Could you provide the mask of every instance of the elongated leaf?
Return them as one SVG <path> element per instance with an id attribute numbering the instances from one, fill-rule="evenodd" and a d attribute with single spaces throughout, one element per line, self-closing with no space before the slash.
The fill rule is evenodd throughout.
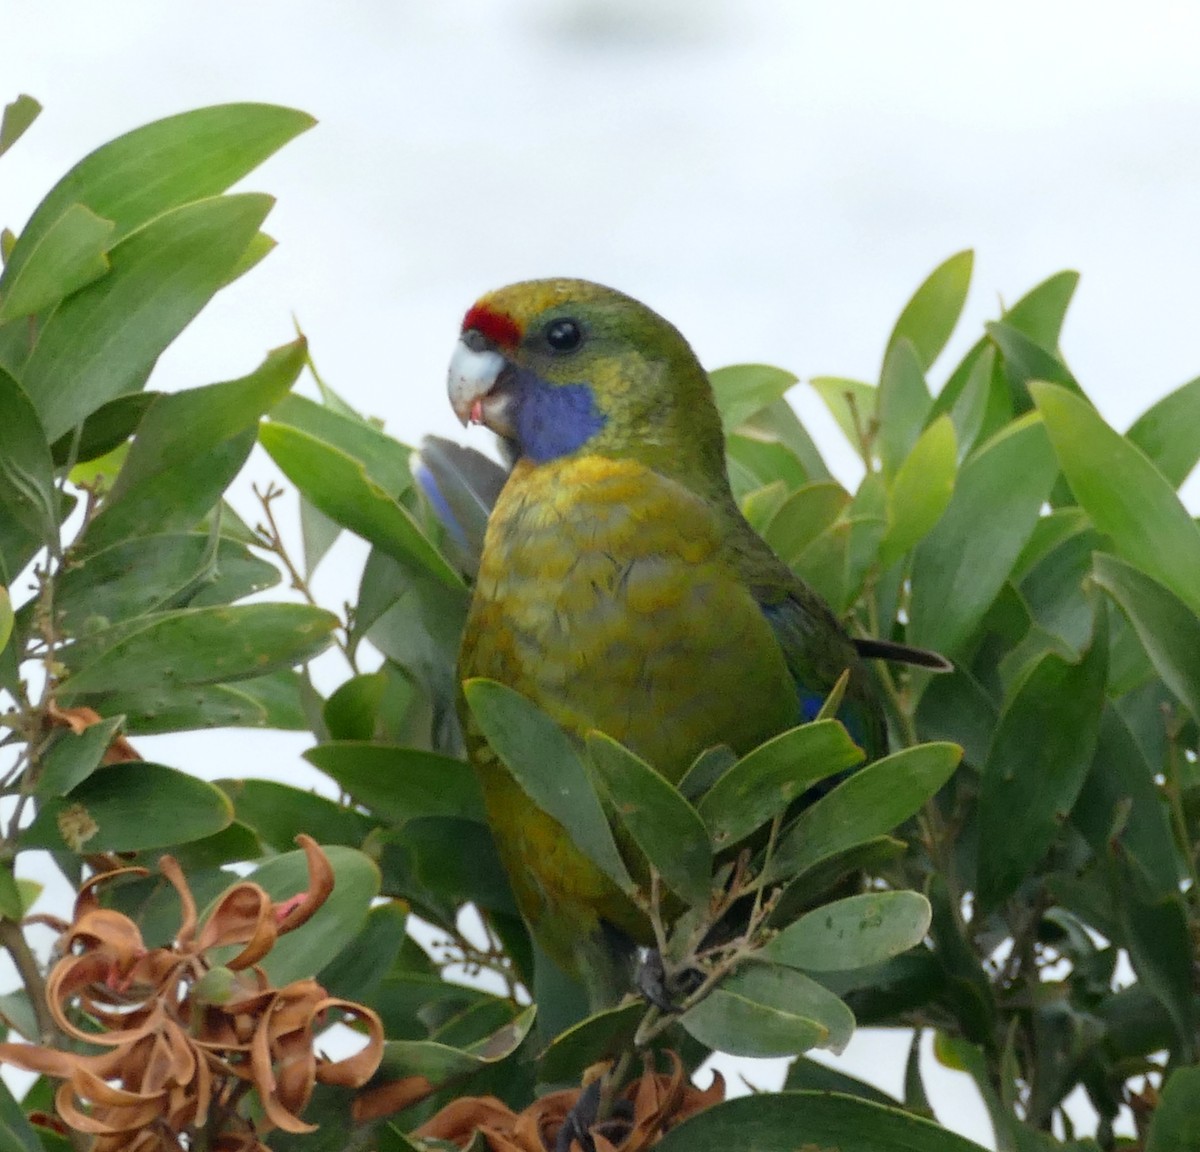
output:
<path id="1" fill-rule="evenodd" d="M 24 133 L 42 111 L 42 105 L 36 100 L 26 94 L 22 94 L 5 106 L 0 121 L 0 155 L 4 154 Z"/>
<path id="2" fill-rule="evenodd" d="M 900 338 L 889 346 L 880 381 L 878 393 L 878 409 L 879 431 L 877 445 L 885 476 L 892 477 L 911 451 L 925 425 L 932 405 L 932 401 L 916 349 L 908 338 Z"/>
<path id="3" fill-rule="evenodd" d="M 1140 449 L 1174 488 L 1181 486 L 1194 469 L 1200 456 L 1200 387 L 1200 377 L 1182 386 L 1159 401 L 1139 417 L 1126 433 L 1126 438 Z"/>
<path id="4" fill-rule="evenodd" d="M 1093 563 L 1094 581 L 1111 596 L 1131 623 L 1160 677 L 1198 721 L 1200 721 L 1200 620 L 1196 612 L 1160 583 L 1133 565 L 1110 555 L 1096 553 Z"/>
<path id="5" fill-rule="evenodd" d="M 737 434 L 770 445 L 777 445 L 790 451 L 803 467 L 806 481 L 817 481 L 832 478 L 829 470 L 811 437 L 786 399 L 781 398 L 757 412 L 738 426 Z"/>
<path id="6" fill-rule="evenodd" d="M 973 266 L 973 251 L 965 250 L 950 257 L 935 269 L 918 288 L 903 310 L 888 341 L 889 354 L 900 340 L 908 340 L 916 353 L 921 369 L 928 370 L 947 343 L 957 323 L 966 299 Z"/>
<path id="7" fill-rule="evenodd" d="M 122 726 L 124 717 L 116 716 L 92 724 L 78 734 L 70 730 L 61 731 L 44 757 L 35 787 L 36 794 L 41 797 L 65 796 L 86 779 L 99 767 L 102 757 Z"/>
<path id="8" fill-rule="evenodd" d="M 1200 1112 L 1196 1108 L 1196 1101 L 1200 1094 L 1200 1067 L 1175 1067 L 1166 1081 L 1161 1100 L 1153 1113 L 1145 1152 L 1187 1152 L 1200 1146 Z"/>
<path id="9" fill-rule="evenodd" d="M 412 449 L 389 436 L 374 425 L 360 418 L 349 416 L 295 394 L 287 394 L 270 412 L 271 421 L 292 427 L 340 450 L 362 464 L 366 475 L 392 497 L 397 497 L 413 484 L 410 466 Z"/>
<path id="10" fill-rule="evenodd" d="M 106 254 L 114 228 L 113 221 L 100 218 L 83 205 L 76 204 L 69 207 L 50 228 L 15 276 L 0 276 L 0 323 L 37 313 L 107 273 L 109 264 Z"/>
<path id="11" fill-rule="evenodd" d="M 45 1152 L 44 1146 L 26 1117 L 22 1106 L 15 1100 L 6 1084 L 0 1082 L 0 1145 L 8 1152 Z M 0 152 L 3 152 L 4 132 L 0 130 Z M 31 1039 L 37 1039 L 37 1028 L 31 1034 Z"/>
<path id="12" fill-rule="evenodd" d="M 188 609 L 139 620 L 136 630 L 118 626 L 64 649 L 62 659 L 71 673 L 60 687 L 60 700 L 87 693 L 126 691 L 152 687 L 161 682 L 173 685 L 214 683 L 262 675 L 278 668 L 291 667 L 311 659 L 329 644 L 338 618 L 323 610 L 300 604 L 264 603 L 240 606 Z"/>
<path id="13" fill-rule="evenodd" d="M 1034 529 L 1058 470 L 1044 427 L 1033 417 L 1016 421 L 976 452 L 962 467 L 950 503 L 933 530 L 918 544 L 913 563 L 908 642 L 938 651 L 953 659 L 970 637 L 999 592 Z M 996 501 L 997 492 L 1004 492 L 1004 501 Z"/>
<path id="14" fill-rule="evenodd" d="M 6 588 L 0 584 L 0 653 L 4 650 L 12 634 L 14 622 L 14 614 L 10 597 Z"/>
<path id="15" fill-rule="evenodd" d="M 948 413 L 954 425 L 959 461 L 965 460 L 974 448 L 986 424 L 992 392 L 992 383 L 995 366 L 995 350 L 989 346 L 982 349 L 965 378 L 964 385 L 952 402 L 941 405 L 942 395 L 938 397 L 931 412 L 934 418 Z"/>
<path id="16" fill-rule="evenodd" d="M 563 825 L 576 847 L 624 891 L 629 892 L 635 887 L 621 859 L 599 801 L 575 745 L 561 729 L 520 694 L 494 681 L 475 679 L 464 683 L 464 692 L 472 714 L 491 747 L 536 806 Z"/>
<path id="17" fill-rule="evenodd" d="M 108 250 L 112 270 L 100 281 L 87 285 L 62 303 L 45 321 L 31 355 L 20 369 L 21 380 L 40 415 L 48 438 L 54 441 L 106 402 L 122 394 L 140 389 L 153 362 L 219 288 L 265 218 L 273 202 L 262 194 L 241 194 L 186 205 L 158 217 Z"/>
<path id="18" fill-rule="evenodd" d="M 861 452 L 863 440 L 876 416 L 877 390 L 873 385 L 864 382 L 838 377 L 815 377 L 808 381 L 824 402 L 849 442 L 856 452 Z"/>
<path id="19" fill-rule="evenodd" d="M 857 1097 L 885 1106 L 898 1107 L 899 1103 L 895 1098 L 877 1088 L 838 1069 L 804 1056 L 799 1056 L 790 1065 L 784 1087 L 786 1092 L 819 1092 L 825 1095 L 833 1093 Z"/>
<path id="20" fill-rule="evenodd" d="M 519 1047 L 531 1028 L 536 1014 L 536 1008 L 531 1005 L 496 1033 L 466 1050 L 433 1041 L 388 1041 L 379 1073 L 390 1080 L 410 1076 L 423 1076 L 435 1085 L 464 1076 L 506 1059 Z"/>
<path id="21" fill-rule="evenodd" d="M 54 483 L 54 470 L 48 441 L 32 403 L 17 381 L 0 367 L 0 514 L 41 541 L 58 528 L 58 501 Z"/>
<path id="22" fill-rule="evenodd" d="M 482 797 L 474 772 L 465 762 L 431 752 L 363 741 L 348 740 L 322 744 L 305 752 L 305 758 L 330 776 L 361 804 L 390 821 L 401 822 L 417 817 L 446 815 L 485 823 Z"/>
<path id="23" fill-rule="evenodd" d="M 222 105 L 190 111 L 142 126 L 101 146 L 75 165 L 41 202 L 25 226 L 7 264 L 18 271 L 49 228 L 71 204 L 82 203 L 99 216 L 116 221 L 120 237 L 182 205 L 220 194 L 295 136 L 316 123 L 308 114 L 277 106 L 247 103 Z"/>
<path id="24" fill-rule="evenodd" d="M 738 842 L 782 812 L 814 784 L 860 763 L 865 755 L 837 720 L 823 720 L 784 732 L 750 752 L 724 773 L 698 802 L 697 810 L 707 826 L 715 847 L 722 848 Z"/>
<path id="25" fill-rule="evenodd" d="M 692 904 L 705 904 L 712 895 L 712 859 L 708 831 L 697 812 L 669 781 L 618 742 L 599 732 L 592 732 L 587 739 L 588 758 L 619 819 L 646 858 L 672 890 Z"/>
<path id="26" fill-rule="evenodd" d="M 1086 401 L 1050 384 L 1031 384 L 1031 391 L 1043 417 L 1058 460 L 1075 496 L 1099 530 L 1112 538 L 1118 553 L 1167 587 L 1196 613 L 1200 615 L 1200 529 L 1176 495 L 1172 486 L 1138 448 L 1110 428 Z"/>
<path id="27" fill-rule="evenodd" d="M 909 551 L 933 529 L 950 503 L 954 488 L 957 455 L 954 427 L 949 416 L 941 416 L 926 428 L 899 467 L 887 495 L 887 528 L 879 551 L 879 563 L 885 568 Z"/>
<path id="28" fill-rule="evenodd" d="M 142 536 L 90 554 L 81 555 L 57 580 L 54 602 L 68 634 L 80 635 L 106 625 L 158 610 L 210 603 L 227 603 L 278 584 L 279 570 L 234 541 L 226 539 L 213 540 L 199 533 L 174 533 Z"/>
<path id="29" fill-rule="evenodd" d="M 757 1094 L 729 1101 L 697 1115 L 670 1131 L 656 1146 L 656 1152 L 731 1152 L 734 1148 L 750 1152 L 796 1152 L 800 1149 L 852 1152 L 982 1152 L 982 1146 L 932 1122 L 905 1111 L 837 1093 L 815 1092 L 787 1092 L 772 1094 Z"/>
<path id="30" fill-rule="evenodd" d="M 1044 854 L 1076 801 L 1095 750 L 1103 704 L 1107 665 L 1107 639 L 1103 629 L 1098 629 L 1089 652 L 1075 664 L 1050 651 L 1040 658 L 1017 685 L 1001 713 L 983 773 L 979 807 L 980 830 L 978 896 L 980 904 L 990 910 L 1015 891 L 1023 878 Z"/>
<path id="31" fill-rule="evenodd" d="M 831 526 L 850 503 L 850 496 L 841 485 L 832 481 L 807 484 L 787 496 L 767 517 L 761 532 L 764 538 L 786 563 L 793 563 L 820 534 Z"/>
<path id="32" fill-rule="evenodd" d="M 928 900 L 920 893 L 908 891 L 868 892 L 846 898 L 813 910 L 785 929 L 761 950 L 760 956 L 773 962 L 810 971 L 843 971 L 880 963 L 917 945 L 923 940 L 930 925 L 931 912 Z"/>
<path id="33" fill-rule="evenodd" d="M 306 360 L 306 348 L 303 339 L 272 351 L 255 371 L 243 378 L 159 397 L 143 417 L 131 450 L 98 516 L 90 524 L 85 537 L 90 550 L 136 535 L 190 528 L 215 504 L 248 455 L 259 418 L 291 388 Z M 237 452 L 227 452 L 236 443 Z"/>
<path id="34" fill-rule="evenodd" d="M 768 883 L 781 877 L 790 878 L 830 856 L 887 833 L 914 814 L 950 778 L 962 755 L 960 747 L 946 743 L 931 743 L 909 748 L 877 761 L 850 776 L 833 791 L 804 811 L 783 837 L 765 871 L 764 880 Z"/>
<path id="35" fill-rule="evenodd" d="M 460 576 L 423 533 L 409 512 L 368 476 L 363 465 L 345 453 L 309 435 L 288 426 L 274 423 L 262 426 L 260 441 L 284 473 L 318 509 L 340 524 L 352 530 L 395 559 L 415 564 L 452 590 L 463 587 Z"/>
<path id="36" fill-rule="evenodd" d="M 1022 397 L 1030 381 L 1041 380 L 1053 383 L 1076 393 L 1081 390 L 1069 370 L 1057 356 L 1044 348 L 1018 329 L 1005 322 L 993 322 L 986 325 L 988 335 L 999 350 L 1010 381 Z M 1028 407 L 1028 400 L 1022 399 L 1018 404 L 1018 412 Z"/>
<path id="37" fill-rule="evenodd" d="M 757 963 L 748 966 L 722 981 L 714 991 L 680 1017 L 680 1024 L 702 1043 L 731 1055 L 761 1057 L 796 1055 L 813 1047 L 827 1047 L 836 1053 L 842 1051 L 853 1033 L 855 1018 L 843 1002 L 816 982 L 792 968 Z"/>
<path id="38" fill-rule="evenodd" d="M 319 833 L 325 844 L 341 844 L 352 847 L 359 846 L 377 823 L 362 813 L 309 791 L 275 781 L 254 779 L 226 779 L 215 782 L 231 799 L 238 819 L 253 829 L 266 845 L 280 852 L 292 851 L 298 833 Z"/>
<path id="39" fill-rule="evenodd" d="M 725 429 L 731 431 L 763 409 L 780 399 L 798 380 L 793 374 L 772 366 L 755 364 L 743 364 L 718 369 L 710 373 L 709 377 Z"/>
<path id="40" fill-rule="evenodd" d="M 217 833 L 231 822 L 234 810 L 227 797 L 216 787 L 174 769 L 140 760 L 107 767 L 90 775 L 66 797 L 48 800 L 41 806 L 33 823 L 21 834 L 21 847 L 91 852 L 121 852 L 149 850 L 187 843 Z"/>
<path id="41" fill-rule="evenodd" d="M 602 1060 L 615 1058 L 632 1043 L 638 1027 L 645 1015 L 645 1006 L 634 1001 L 590 1016 L 555 1037 L 539 1058 L 538 1079 L 541 1083 L 576 1082 L 585 1069 Z"/>
<path id="42" fill-rule="evenodd" d="M 83 465 L 109 455 L 132 436 L 145 413 L 161 394 L 153 391 L 127 393 L 101 406 L 85 420 L 77 437 L 73 429 L 51 445 L 55 465 L 62 465 L 74 460 L 76 469 Z M 73 472 L 72 479 L 79 473 Z"/>
<path id="43" fill-rule="evenodd" d="M 1043 348 L 1053 353 L 1057 348 L 1065 315 L 1079 281 L 1079 273 L 1072 271 L 1063 271 L 1052 276 L 1035 287 L 1004 312 L 1003 319 L 1007 324 L 1021 332 Z"/>

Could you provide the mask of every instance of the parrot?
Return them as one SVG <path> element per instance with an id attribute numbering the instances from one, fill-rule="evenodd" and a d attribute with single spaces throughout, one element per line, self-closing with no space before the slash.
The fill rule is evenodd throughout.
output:
<path id="1" fill-rule="evenodd" d="M 851 638 L 829 606 L 777 556 L 742 516 L 728 481 L 722 424 L 708 377 L 685 337 L 668 321 L 629 295 L 585 280 L 563 278 L 519 282 L 482 296 L 466 313 L 448 372 L 448 399 L 462 425 L 482 425 L 496 433 L 512 466 L 487 520 L 459 655 L 457 681 L 488 677 L 518 691 L 568 732 L 582 739 L 596 729 L 621 742 L 674 784 L 704 750 L 723 744 L 739 755 L 815 716 L 844 671 L 849 677 L 837 716 L 871 759 L 886 753 L 886 725 L 864 658 L 909 658 L 903 646 Z M 486 813 L 519 910 L 535 941 L 557 966 L 583 986 L 593 1011 L 614 1005 L 631 989 L 631 955 L 651 940 L 648 917 L 573 844 L 560 823 L 533 805 L 492 750 L 459 693 L 459 709 L 468 753 L 481 785 Z"/>

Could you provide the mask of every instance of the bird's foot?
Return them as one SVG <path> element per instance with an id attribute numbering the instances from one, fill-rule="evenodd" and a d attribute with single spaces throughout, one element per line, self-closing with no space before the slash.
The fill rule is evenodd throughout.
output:
<path id="1" fill-rule="evenodd" d="M 703 973 L 694 968 L 686 968 L 679 972 L 668 973 L 661 953 L 655 948 L 640 949 L 634 976 L 635 987 L 645 1000 L 667 1015 L 681 1011 L 681 1003 L 703 982 Z"/>

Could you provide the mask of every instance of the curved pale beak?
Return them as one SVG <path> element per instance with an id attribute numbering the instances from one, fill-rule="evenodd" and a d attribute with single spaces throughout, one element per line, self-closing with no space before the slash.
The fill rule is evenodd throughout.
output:
<path id="1" fill-rule="evenodd" d="M 457 343 L 450 362 L 447 386 L 450 403 L 463 426 L 475 423 L 488 423 L 489 409 L 496 406 L 488 401 L 506 364 L 505 358 L 492 347 L 482 346 L 475 333 L 467 332 Z"/>

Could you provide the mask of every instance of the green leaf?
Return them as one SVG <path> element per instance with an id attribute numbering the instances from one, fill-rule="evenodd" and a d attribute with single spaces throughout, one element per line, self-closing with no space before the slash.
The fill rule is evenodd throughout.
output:
<path id="1" fill-rule="evenodd" d="M 91 724 L 79 734 L 67 729 L 60 732 L 44 756 L 41 769 L 35 784 L 35 793 L 42 798 L 66 795 L 91 775 L 100 765 L 101 759 L 123 725 L 124 717 L 119 715 Z"/>
<path id="2" fill-rule="evenodd" d="M 1025 335 L 1047 351 L 1056 351 L 1066 312 L 1079 281 L 1079 273 L 1072 271 L 1066 271 L 1055 274 L 1036 286 L 1003 313 L 1005 322 Z"/>
<path id="3" fill-rule="evenodd" d="M 32 403 L 17 381 L 0 367 L 0 511 L 38 539 L 45 540 L 58 529 L 58 501 L 54 481 L 54 469 L 48 441 Z"/>
<path id="4" fill-rule="evenodd" d="M 64 798 L 54 798 L 42 804 L 32 824 L 20 836 L 21 849 L 44 848 L 57 851 L 124 852 L 170 847 L 209 836 L 228 826 L 234 816 L 232 806 L 220 789 L 174 769 L 140 760 L 110 766 L 92 774 Z M 61 829 L 66 829 L 71 839 L 65 838 Z"/>
<path id="5" fill-rule="evenodd" d="M 1154 772 L 1121 714 L 1111 703 L 1105 706 L 1093 760 L 1072 813 L 1072 823 L 1079 829 L 1098 857 L 1103 857 L 1114 838 L 1133 857 L 1149 879 L 1152 890 L 1159 894 L 1175 890 L 1180 880 L 1179 865 L 1166 805 L 1154 779 Z"/>
<path id="6" fill-rule="evenodd" d="M 1200 1146 L 1200 1112 L 1196 1108 L 1196 1101 L 1200 1094 L 1200 1066 L 1182 1067 L 1176 1066 L 1165 1082 L 1161 1099 L 1152 1116 L 1145 1152 L 1188 1152 Z"/>
<path id="7" fill-rule="evenodd" d="M 1200 529 L 1175 493 L 1171 485 L 1140 450 L 1109 427 L 1085 400 L 1053 385 L 1038 383 L 1030 385 L 1064 474 L 1078 502 L 1087 511 L 1097 529 L 1111 537 L 1118 553 L 1173 591 L 1194 612 L 1200 615 Z"/>
<path id="8" fill-rule="evenodd" d="M 1178 489 L 1193 471 L 1200 456 L 1200 382 L 1198 377 L 1184 385 L 1159 401 L 1139 417 L 1126 433 L 1126 439 L 1139 448 L 1174 488 Z"/>
<path id="9" fill-rule="evenodd" d="M 805 1056 L 799 1056 L 790 1065 L 783 1090 L 787 1092 L 820 1092 L 823 1097 L 833 1093 L 857 1097 L 883 1106 L 898 1107 L 899 1102 L 883 1091 L 842 1071 Z"/>
<path id="10" fill-rule="evenodd" d="M 424 534 L 407 509 L 369 477 L 363 465 L 344 452 L 288 425 L 271 423 L 260 428 L 259 440 L 281 469 L 309 501 L 333 520 L 353 531 L 395 559 L 416 565 L 453 590 L 462 588 L 463 580 Z"/>
<path id="11" fill-rule="evenodd" d="M 473 769 L 463 761 L 421 750 L 363 741 L 336 741 L 309 749 L 304 755 L 308 761 L 331 777 L 358 802 L 386 820 L 399 823 L 418 817 L 433 816 L 459 817 L 481 823 L 485 822 L 482 796 Z"/>
<path id="12" fill-rule="evenodd" d="M 216 541 L 201 533 L 174 533 L 136 537 L 96 552 L 82 554 L 59 576 L 55 591 L 55 609 L 61 615 L 63 630 L 70 635 L 85 635 L 107 625 L 160 610 L 234 601 L 272 586 L 280 580 L 278 570 L 235 541 L 223 538 Z"/>
<path id="13" fill-rule="evenodd" d="M 192 528 L 219 498 L 248 455 L 259 418 L 283 396 L 296 380 L 307 358 L 303 339 L 271 351 L 261 365 L 246 377 L 159 397 L 145 414 L 127 458 L 98 515 L 88 527 L 85 539 L 92 550 L 137 535 Z M 237 451 L 226 451 L 236 443 Z"/>
<path id="14" fill-rule="evenodd" d="M 918 288 L 903 310 L 888 341 L 888 355 L 901 340 L 908 340 L 916 353 L 921 368 L 926 371 L 934 363 L 951 336 L 964 306 L 973 269 L 973 251 L 965 250 L 950 257 L 935 269 Z"/>
<path id="15" fill-rule="evenodd" d="M 1001 354 L 1003 364 L 1014 392 L 1018 411 L 1023 411 L 1029 407 L 1024 395 L 1030 381 L 1048 381 L 1076 393 L 1080 393 L 1079 385 L 1058 356 L 1045 349 L 1012 325 L 1002 322 L 990 322 L 985 326 L 989 337 Z"/>
<path id="16" fill-rule="evenodd" d="M 100 218 L 83 205 L 74 204 L 51 226 L 16 275 L 0 275 L 0 323 L 36 314 L 107 273 L 110 265 L 106 253 L 114 227 L 113 221 Z"/>
<path id="17" fill-rule="evenodd" d="M 355 849 L 338 845 L 322 845 L 336 878 L 333 891 L 311 920 L 295 930 L 280 937 L 272 950 L 260 963 L 273 985 L 281 987 L 294 980 L 311 978 L 342 952 L 348 942 L 362 931 L 373 901 L 379 893 L 379 870 L 369 858 Z M 308 869 L 304 852 L 297 850 L 273 858 L 255 869 L 246 879 L 262 887 L 274 901 L 283 901 L 305 891 L 308 885 Z M 210 905 L 201 921 L 213 910 Z"/>
<path id="18" fill-rule="evenodd" d="M 412 486 L 413 481 L 410 466 L 413 450 L 394 439 L 367 421 L 345 415 L 296 394 L 287 394 L 270 412 L 271 422 L 291 427 L 339 450 L 360 463 L 366 476 L 392 497 L 396 497 Z"/>
<path id="19" fill-rule="evenodd" d="M 273 203 L 270 197 L 259 194 L 244 194 L 195 202 L 159 216 L 109 249 L 110 272 L 61 303 L 43 323 L 35 347 L 20 369 L 21 380 L 39 413 L 49 439 L 53 442 L 109 400 L 140 388 L 155 360 L 212 297 L 255 234 Z"/>
<path id="20" fill-rule="evenodd" d="M 851 1096 L 824 1092 L 787 1092 L 754 1095 L 728 1101 L 698 1114 L 671 1130 L 656 1146 L 656 1152 L 794 1152 L 918 1152 L 981 1152 L 983 1147 L 935 1123 L 894 1107 L 887 1107 Z"/>
<path id="21" fill-rule="evenodd" d="M 400 903 L 385 903 L 371 909 L 360 932 L 347 943 L 336 957 L 321 969 L 317 980 L 332 996 L 367 1002 L 396 962 L 406 938 L 407 910 Z"/>
<path id="22" fill-rule="evenodd" d="M 101 406 L 85 420 L 77 437 L 73 429 L 61 437 L 51 446 L 55 464 L 60 466 L 74 460 L 73 477 L 86 475 L 89 480 L 94 479 L 94 472 L 80 472 L 81 465 L 107 457 L 109 464 L 116 454 L 114 450 L 122 447 L 133 434 L 145 413 L 161 394 L 152 391 L 127 393 Z M 106 463 L 103 474 L 112 475 Z M 111 480 L 104 488 L 111 488 Z"/>
<path id="23" fill-rule="evenodd" d="M 854 1017 L 844 1003 L 821 985 L 793 968 L 754 963 L 726 978 L 712 992 L 678 1018 L 684 1029 L 707 1046 L 734 1056 L 766 1057 L 793 1056 L 814 1047 L 826 1047 L 837 1053 L 843 1051 L 854 1030 Z"/>
<path id="24" fill-rule="evenodd" d="M 1133 565 L 1110 555 L 1095 553 L 1093 560 L 1093 578 L 1096 584 L 1110 595 L 1133 626 L 1146 652 L 1162 680 L 1191 713 L 1200 722 L 1200 620 L 1196 612 L 1160 583 Z"/>
<path id="25" fill-rule="evenodd" d="M 324 610 L 300 604 L 260 603 L 246 605 L 178 610 L 108 629 L 63 650 L 60 658 L 70 671 L 58 694 L 63 701 L 83 694 L 147 689 L 159 685 L 205 684 L 259 676 L 274 670 L 304 663 L 328 646 L 338 618 Z"/>
<path id="26" fill-rule="evenodd" d="M 914 554 L 908 642 L 940 652 L 953 659 L 969 639 L 995 599 L 1033 531 L 1058 469 L 1044 429 L 1038 420 L 1027 417 L 1012 424 L 976 451 L 963 465 L 948 507 L 932 531 L 920 542 Z"/>
<path id="27" fill-rule="evenodd" d="M 75 165 L 44 198 L 24 228 L 7 265 L 18 270 L 47 231 L 70 205 L 81 202 L 101 217 L 115 220 L 121 237 L 187 203 L 219 195 L 298 134 L 312 126 L 316 120 L 304 113 L 272 105 L 244 103 L 222 105 L 190 111 L 142 126 L 101 146 Z"/>
<path id="28" fill-rule="evenodd" d="M 959 461 L 964 460 L 971 452 L 985 426 L 991 396 L 993 375 L 995 368 L 995 350 L 989 346 L 983 348 L 979 356 L 974 360 L 961 389 L 952 401 L 942 404 L 940 394 L 932 410 L 933 418 L 948 413 L 954 425 Z"/>
<path id="29" fill-rule="evenodd" d="M 1053 652 L 1044 653 L 1014 687 L 1000 716 L 982 776 L 979 809 L 978 901 L 991 910 L 1012 893 L 1047 850 L 1075 803 L 1095 751 L 1103 705 L 1107 666 L 1107 636 L 1098 628 L 1088 654 L 1074 664 Z"/>
<path id="30" fill-rule="evenodd" d="M 369 741 L 376 737 L 376 723 L 388 684 L 388 675 L 382 671 L 357 675 L 344 682 L 326 700 L 323 710 L 323 719 L 331 739 L 338 741 Z"/>
<path id="31" fill-rule="evenodd" d="M 666 778 L 615 740 L 598 731 L 589 734 L 586 741 L 588 758 L 619 819 L 633 840 L 670 889 L 692 904 L 706 904 L 712 895 L 712 856 L 707 829 L 697 812 Z"/>
<path id="32" fill-rule="evenodd" d="M 816 481 L 833 478 L 811 437 L 786 399 L 781 398 L 757 412 L 739 425 L 735 438 L 743 437 L 759 442 L 765 447 L 777 447 L 788 450 L 800 463 L 805 473 L 804 481 Z"/>
<path id="33" fill-rule="evenodd" d="M 787 563 L 792 564 L 817 537 L 834 523 L 850 503 L 850 496 L 838 482 L 829 481 L 806 484 L 787 496 L 768 517 L 760 533 L 776 553 Z"/>
<path id="34" fill-rule="evenodd" d="M 278 852 L 292 851 L 299 833 L 319 834 L 324 843 L 358 847 L 377 823 L 364 814 L 309 791 L 275 781 L 255 779 L 223 779 L 215 782 L 232 800 L 237 818 L 255 831 L 265 845 Z"/>
<path id="35" fill-rule="evenodd" d="M 0 1081 L 0 1146 L 7 1152 L 44 1152 L 43 1146 L 24 1113 L 22 1106 L 15 1100 L 6 1084 Z M 0 152 L 4 151 L 6 131 L 8 127 L 6 114 L 5 123 L 0 129 Z"/>
<path id="36" fill-rule="evenodd" d="M 796 376 L 782 369 L 761 364 L 745 364 L 720 368 L 708 374 L 724 427 L 728 432 L 737 428 L 757 413 L 780 399 L 798 381 Z"/>
<path id="37" fill-rule="evenodd" d="M 855 451 L 861 453 L 863 440 L 876 416 L 877 390 L 873 385 L 864 382 L 838 377 L 815 377 L 808 381 L 821 398 Z"/>
<path id="38" fill-rule="evenodd" d="M 891 831 L 911 816 L 947 782 L 963 754 L 958 746 L 946 743 L 930 743 L 907 748 L 860 769 L 802 813 L 784 835 L 764 872 L 763 881 L 769 883 L 782 877 L 791 878 L 828 857 Z"/>
<path id="39" fill-rule="evenodd" d="M 20 138 L 42 111 L 42 106 L 37 100 L 25 94 L 21 94 L 16 99 L 5 106 L 0 123 L 0 155 L 4 154 Z"/>
<path id="40" fill-rule="evenodd" d="M 816 908 L 785 929 L 758 953 L 763 959 L 808 971 L 844 971 L 880 963 L 921 943 L 930 927 L 931 912 L 928 900 L 920 893 L 909 891 L 880 891 L 856 895 Z"/>
<path id="41" fill-rule="evenodd" d="M 397 828 L 377 831 L 368 843 L 383 872 L 385 893 L 412 901 L 422 916 L 435 922 L 453 926 L 462 903 L 471 902 L 483 910 L 515 915 L 516 910 L 505 873 L 488 826 L 475 821 L 450 817 L 415 817 Z"/>
<path id="42" fill-rule="evenodd" d="M 631 1045 L 638 1027 L 646 1013 L 645 1004 L 633 1001 L 589 1016 L 554 1038 L 539 1058 L 538 1083 L 577 1083 L 585 1069 L 601 1061 L 616 1058 Z"/>
<path id="43" fill-rule="evenodd" d="M 575 745 L 562 729 L 521 695 L 505 685 L 485 679 L 467 680 L 462 687 L 469 707 L 488 744 L 536 806 L 563 825 L 575 846 L 622 890 L 630 893 L 635 887 L 621 859 L 604 813 Z"/>
<path id="44" fill-rule="evenodd" d="M 911 451 L 927 421 L 933 402 L 914 346 L 907 338 L 901 338 L 889 346 L 880 381 L 877 400 L 879 427 L 877 446 L 885 476 L 892 477 Z"/>
<path id="45" fill-rule="evenodd" d="M 521 1045 L 532 1026 L 537 1008 L 531 1005 L 493 1035 L 465 1050 L 433 1041 L 403 1040 L 387 1042 L 378 1075 L 390 1080 L 410 1076 L 423 1076 L 436 1085 L 465 1076 L 506 1059 Z"/>
<path id="46" fill-rule="evenodd" d="M 949 416 L 941 416 L 926 428 L 899 467 L 887 495 L 887 529 L 880 547 L 879 564 L 888 567 L 915 546 L 933 530 L 951 501 L 954 489 L 957 453 L 954 426 Z"/>
<path id="47" fill-rule="evenodd" d="M 707 826 L 715 847 L 722 849 L 741 840 L 782 812 L 814 784 L 860 763 L 865 755 L 837 720 L 823 720 L 795 728 L 771 739 L 750 752 L 725 772 L 699 801 L 696 809 Z"/>
<path id="48" fill-rule="evenodd" d="M 0 653 L 4 650 L 12 634 L 14 622 L 14 614 L 10 597 L 6 588 L 0 584 Z"/>

